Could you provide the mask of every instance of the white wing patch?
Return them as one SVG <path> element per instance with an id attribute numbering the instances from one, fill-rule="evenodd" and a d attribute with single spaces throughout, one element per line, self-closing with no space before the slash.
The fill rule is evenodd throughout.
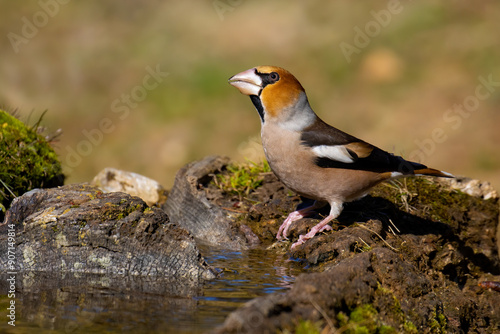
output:
<path id="1" fill-rule="evenodd" d="M 397 178 L 403 176 L 403 173 L 394 171 L 395 172 L 391 172 L 391 178 Z"/>
<path id="2" fill-rule="evenodd" d="M 346 147 L 342 145 L 321 145 L 312 147 L 312 151 L 319 157 L 327 158 L 333 160 L 340 162 L 347 163 L 354 163 L 355 159 L 348 151 Z"/>

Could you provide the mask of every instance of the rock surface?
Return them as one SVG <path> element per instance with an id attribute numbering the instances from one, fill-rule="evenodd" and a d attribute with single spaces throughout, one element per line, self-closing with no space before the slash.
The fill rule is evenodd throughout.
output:
<path id="1" fill-rule="evenodd" d="M 95 176 L 91 183 L 105 192 L 123 192 L 133 196 L 137 196 L 144 200 L 149 206 L 156 204 L 163 204 L 166 200 L 167 196 L 167 192 L 157 181 L 135 173 L 120 170 L 113 168 L 105 168 Z"/>
<path id="2" fill-rule="evenodd" d="M 192 233 L 195 238 L 199 241 L 215 247 L 222 247 L 228 249 L 239 249 L 246 248 L 246 244 L 245 239 L 242 234 L 232 223 L 230 212 L 221 208 L 205 191 L 212 178 L 213 174 L 221 171 L 229 162 L 229 158 L 212 156 L 199 161 L 193 162 L 183 167 L 176 175 L 174 185 L 165 204 L 162 207 L 168 215 L 172 221 L 178 224 Z"/>
<path id="3" fill-rule="evenodd" d="M 471 196 L 475 197 L 479 197 L 485 199 L 485 200 L 498 198 L 498 194 L 496 190 L 492 187 L 490 183 L 468 178 L 451 178 L 449 179 L 442 179 L 437 182 L 439 182 L 446 185 L 452 189 L 458 190 L 463 192 Z"/>
<path id="4" fill-rule="evenodd" d="M 104 193 L 97 188 L 86 184 L 74 184 L 50 189 L 35 189 L 15 199 L 0 229 L 0 269 L 7 271 L 12 271 L 7 260 L 6 241 L 8 227 L 13 225 L 15 231 L 16 271 L 22 274 L 31 273 L 43 273 L 47 275 L 57 273 L 71 274 L 75 278 L 85 274 L 103 274 L 111 280 L 116 279 L 118 285 L 127 281 L 140 281 L 143 287 L 139 289 L 148 292 L 166 292 L 167 287 L 162 282 L 169 280 L 179 286 L 170 286 L 175 293 L 183 294 L 182 288 L 197 286 L 206 279 L 215 277 L 214 273 L 201 257 L 193 238 L 186 230 L 170 222 L 167 215 L 159 208 L 150 208 L 140 198 L 121 193 Z"/>

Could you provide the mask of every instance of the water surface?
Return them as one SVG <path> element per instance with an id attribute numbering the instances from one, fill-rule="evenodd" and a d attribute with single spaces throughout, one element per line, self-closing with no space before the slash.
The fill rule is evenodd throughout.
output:
<path id="1" fill-rule="evenodd" d="M 287 261 L 286 256 L 276 255 L 274 251 L 260 249 L 238 252 L 226 250 L 215 250 L 206 248 L 201 250 L 207 262 L 221 271 L 220 277 L 208 282 L 201 288 L 186 292 L 190 297 L 178 297 L 185 293 L 175 286 L 175 282 L 167 282 L 149 281 L 143 278 L 140 282 L 123 278 L 114 279 L 106 276 L 82 276 L 78 280 L 58 281 L 45 277 L 24 277 L 18 285 L 31 287 L 16 293 L 16 327 L 7 325 L 6 309 L 10 301 L 4 293 L 0 298 L 0 314 L 2 321 L 0 325 L 0 332 L 7 333 L 189 333 L 203 333 L 223 323 L 226 316 L 244 303 L 256 297 L 275 292 L 280 293 L 288 289 L 302 270 L 298 263 Z M 176 290 L 175 297 L 168 293 L 155 293 L 158 284 L 164 284 L 165 291 Z M 5 285 L 1 284 L 2 290 L 6 291 Z M 25 282 L 30 279 L 35 282 Z"/>

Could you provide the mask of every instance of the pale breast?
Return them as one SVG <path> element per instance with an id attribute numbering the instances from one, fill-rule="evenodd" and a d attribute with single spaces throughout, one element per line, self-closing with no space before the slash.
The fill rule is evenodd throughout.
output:
<path id="1" fill-rule="evenodd" d="M 265 154 L 272 170 L 287 187 L 301 195 L 313 199 L 329 202 L 333 200 L 348 201 L 364 196 L 369 189 L 382 180 L 377 173 L 344 169 L 318 167 L 314 162 L 315 157 L 310 148 L 300 144 L 300 132 L 293 131 L 263 126 L 261 134 Z"/>

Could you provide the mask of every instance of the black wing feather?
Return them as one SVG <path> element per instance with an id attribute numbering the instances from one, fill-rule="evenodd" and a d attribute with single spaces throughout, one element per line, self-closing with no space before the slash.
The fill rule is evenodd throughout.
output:
<path id="1" fill-rule="evenodd" d="M 315 162 L 317 166 L 324 168 L 335 168 L 370 171 L 379 173 L 390 172 L 399 172 L 405 175 L 413 174 L 414 170 L 427 168 L 425 165 L 408 161 L 399 156 L 391 154 L 374 146 L 373 149 L 369 155 L 365 157 L 359 157 L 354 150 L 346 149 L 353 158 L 354 162 L 350 163 L 346 163 L 324 157 L 318 157 Z M 301 139 L 303 145 L 310 147 L 325 145 L 333 146 L 338 145 L 346 145 L 358 142 L 364 142 L 355 137 L 333 127 L 318 118 L 314 125 L 302 132 Z"/>
<path id="2" fill-rule="evenodd" d="M 375 147 L 371 154 L 365 158 L 359 158 L 352 163 L 345 163 L 323 157 L 318 157 L 315 162 L 317 166 L 324 168 L 334 168 L 369 171 L 380 173 L 389 172 L 399 172 L 405 175 L 409 175 L 414 174 L 414 170 L 427 168 L 425 165 L 408 161 L 399 156 L 394 155 Z"/>

